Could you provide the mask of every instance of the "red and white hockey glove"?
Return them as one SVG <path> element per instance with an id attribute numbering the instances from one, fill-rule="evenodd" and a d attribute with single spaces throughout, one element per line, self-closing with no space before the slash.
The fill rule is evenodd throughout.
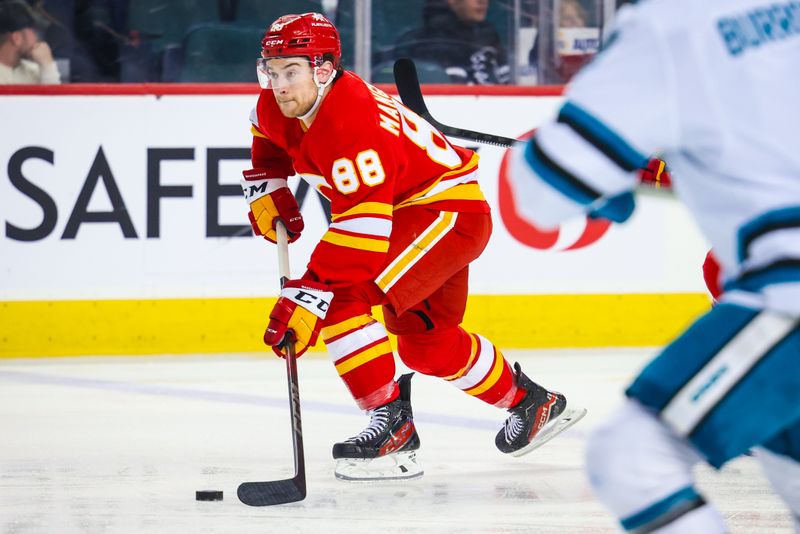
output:
<path id="1" fill-rule="evenodd" d="M 641 170 L 639 177 L 641 183 L 656 188 L 672 189 L 672 183 L 670 174 L 666 167 L 666 163 L 662 160 L 657 158 L 651 158 L 648 163 L 647 167 Z"/>
<path id="2" fill-rule="evenodd" d="M 292 331 L 291 339 L 294 343 L 296 357 L 301 356 L 308 348 L 316 343 L 324 319 L 334 294 L 326 284 L 300 279 L 286 282 L 270 315 L 270 321 L 264 335 L 264 343 L 272 347 L 274 352 L 281 357 L 286 357 L 282 343 L 288 331 Z"/>
<path id="3" fill-rule="evenodd" d="M 274 243 L 278 242 L 275 227 L 277 220 L 281 220 L 285 225 L 290 243 L 296 241 L 304 228 L 304 223 L 296 199 L 289 189 L 285 178 L 270 178 L 264 169 L 252 169 L 243 171 L 242 187 L 244 196 L 250 207 L 249 219 L 255 233 Z"/>

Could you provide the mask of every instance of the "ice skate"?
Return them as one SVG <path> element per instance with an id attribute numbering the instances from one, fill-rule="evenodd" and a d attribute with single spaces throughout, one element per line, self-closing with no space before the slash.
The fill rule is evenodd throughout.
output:
<path id="1" fill-rule="evenodd" d="M 413 373 L 401 375 L 397 382 L 400 390 L 400 395 L 396 400 L 370 411 L 370 423 L 361 433 L 333 446 L 333 456 L 336 463 L 334 473 L 337 479 L 348 481 L 362 481 L 395 480 L 417 478 L 423 476 L 423 470 L 417 459 L 417 452 L 420 446 L 420 440 L 414 425 L 410 397 L 410 381 Z"/>
<path id="2" fill-rule="evenodd" d="M 521 370 L 519 363 L 514 363 L 517 385 L 528 392 L 518 405 L 509 409 L 510 415 L 496 437 L 496 445 L 501 452 L 515 456 L 521 456 L 530 452 L 539 447 L 580 420 L 586 413 L 586 409 L 568 407 L 565 396 L 556 392 L 550 392 L 530 380 Z"/>

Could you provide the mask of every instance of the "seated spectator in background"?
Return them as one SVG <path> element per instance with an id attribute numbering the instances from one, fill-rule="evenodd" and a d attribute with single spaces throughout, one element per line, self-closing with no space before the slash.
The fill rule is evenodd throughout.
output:
<path id="1" fill-rule="evenodd" d="M 586 64 L 591 60 L 599 49 L 599 28 L 589 27 L 587 12 L 578 0 L 560 0 L 558 26 L 556 42 L 556 49 L 555 68 L 563 83 L 567 82 Z"/>
<path id="2" fill-rule="evenodd" d="M 559 28 L 570 28 L 587 27 L 587 16 L 586 11 L 582 5 L 576 0 L 561 0 L 559 8 Z"/>
<path id="3" fill-rule="evenodd" d="M 21 0 L 0 0 L 0 84 L 60 84 L 60 76 L 49 45 L 45 42 L 39 40 L 35 29 L 39 24 L 37 16 L 29 6 Z"/>
<path id="4" fill-rule="evenodd" d="M 510 70 L 507 53 L 494 26 L 486 20 L 489 0 L 447 0 L 437 5 L 427 5 L 423 26 L 405 33 L 398 38 L 395 49 L 395 58 L 405 57 L 437 63 L 443 67 L 453 83 L 484 84 L 504 84 L 510 82 Z"/>
<path id="5" fill-rule="evenodd" d="M 579 0 L 559 0 L 557 18 L 554 22 L 555 28 L 555 47 L 554 56 L 549 59 L 557 79 L 547 79 L 544 83 L 567 83 L 577 72 L 584 65 L 589 62 L 599 48 L 599 28 L 589 26 L 589 18 L 586 10 Z M 538 35 L 529 54 L 529 63 L 535 70 L 539 68 L 539 43 Z"/>

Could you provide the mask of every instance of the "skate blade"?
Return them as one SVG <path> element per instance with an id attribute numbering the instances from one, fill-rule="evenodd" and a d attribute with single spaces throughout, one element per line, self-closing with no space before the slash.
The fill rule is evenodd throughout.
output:
<path id="1" fill-rule="evenodd" d="M 519 457 L 529 453 L 545 444 L 559 434 L 571 427 L 586 415 L 587 411 L 585 408 L 567 408 L 558 418 L 551 421 L 545 425 L 528 445 L 516 451 L 509 453 L 512 456 Z"/>
<path id="2" fill-rule="evenodd" d="M 424 474 L 422 467 L 417 458 L 415 451 L 393 453 L 386 456 L 368 460 L 343 458 L 336 460 L 334 475 L 339 480 L 349 482 L 366 482 L 400 480 L 419 478 Z"/>

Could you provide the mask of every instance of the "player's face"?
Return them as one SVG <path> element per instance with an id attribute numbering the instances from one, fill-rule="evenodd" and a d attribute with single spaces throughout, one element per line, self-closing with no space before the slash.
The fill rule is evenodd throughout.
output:
<path id="1" fill-rule="evenodd" d="M 576 4 L 562 1 L 560 8 L 560 15 L 559 26 L 563 28 L 570 28 L 585 27 L 586 25 L 585 18 Z"/>
<path id="2" fill-rule="evenodd" d="M 23 58 L 29 58 L 32 50 L 38 41 L 35 31 L 31 28 L 24 28 L 15 33 L 16 38 L 14 42 L 17 46 L 19 56 Z"/>
<path id="3" fill-rule="evenodd" d="M 287 58 L 273 58 L 263 59 L 258 62 L 258 74 L 261 87 L 272 89 L 277 103 L 284 116 L 291 118 L 299 117 L 309 112 L 317 97 L 318 90 L 313 78 L 313 69 L 307 58 L 295 57 Z"/>

